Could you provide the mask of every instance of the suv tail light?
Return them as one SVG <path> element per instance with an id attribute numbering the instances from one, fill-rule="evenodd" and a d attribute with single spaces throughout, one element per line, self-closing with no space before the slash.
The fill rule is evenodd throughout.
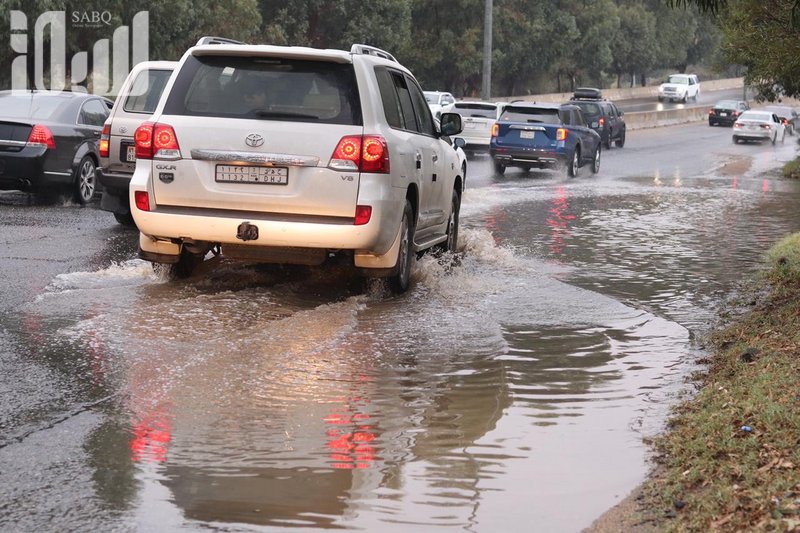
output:
<path id="1" fill-rule="evenodd" d="M 499 133 L 499 125 L 498 123 L 494 123 L 491 130 L 491 136 L 493 137 L 497 137 Z"/>
<path id="2" fill-rule="evenodd" d="M 100 157 L 106 158 L 109 157 L 109 150 L 110 128 L 110 124 L 104 124 L 99 143 L 99 151 Z"/>
<path id="3" fill-rule="evenodd" d="M 564 128 L 558 128 L 556 132 L 556 140 L 558 141 L 562 141 L 566 140 L 567 136 L 568 130 Z"/>
<path id="4" fill-rule="evenodd" d="M 176 160 L 180 158 L 180 150 L 174 130 L 170 125 L 148 122 L 144 122 L 137 129 L 134 135 L 136 155 L 136 159 L 151 159 L 155 158 Z"/>
<path id="5" fill-rule="evenodd" d="M 389 151 L 386 141 L 382 136 L 372 135 L 364 135 L 362 136 L 346 136 L 341 139 L 331 157 L 329 167 L 338 170 L 356 170 L 360 172 L 381 173 L 388 174 L 390 170 Z"/>
<path id="6" fill-rule="evenodd" d="M 604 127 L 605 123 L 605 119 L 604 117 L 600 117 L 599 120 L 599 125 L 602 129 Z"/>
<path id="7" fill-rule="evenodd" d="M 27 140 L 27 144 L 30 145 L 44 146 L 48 149 L 55 149 L 56 147 L 54 138 L 50 129 L 46 126 L 39 124 L 35 124 L 32 129 Z"/>

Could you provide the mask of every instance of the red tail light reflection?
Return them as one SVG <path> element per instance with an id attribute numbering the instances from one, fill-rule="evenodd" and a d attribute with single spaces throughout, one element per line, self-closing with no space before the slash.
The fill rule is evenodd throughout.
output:
<path id="1" fill-rule="evenodd" d="M 134 462 L 156 462 L 161 463 L 166 461 L 168 449 L 170 444 L 172 427 L 167 418 L 163 413 L 157 412 L 140 421 L 133 429 L 133 437 L 130 443 L 131 457 Z"/>

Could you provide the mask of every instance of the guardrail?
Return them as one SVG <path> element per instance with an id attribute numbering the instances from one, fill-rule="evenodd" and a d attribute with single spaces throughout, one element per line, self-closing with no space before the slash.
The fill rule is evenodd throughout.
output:
<path id="1" fill-rule="evenodd" d="M 650 97 L 657 98 L 658 92 L 658 85 L 654 85 L 644 87 L 622 88 L 602 89 L 603 97 L 610 100 L 625 100 Z M 496 98 L 495 100 L 506 101 L 518 100 L 554 103 L 558 103 L 568 101 L 572 96 L 572 92 L 556 93 L 507 97 Z M 701 91 L 709 91 L 730 89 L 743 87 L 743 78 L 732 78 L 707 81 L 701 81 Z"/>

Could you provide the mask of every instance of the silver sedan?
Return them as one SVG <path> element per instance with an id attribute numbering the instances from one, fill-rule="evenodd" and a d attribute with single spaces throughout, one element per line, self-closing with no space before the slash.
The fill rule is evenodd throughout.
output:
<path id="1" fill-rule="evenodd" d="M 779 138 L 782 143 L 785 138 L 785 127 L 782 121 L 772 112 L 755 110 L 748 110 L 740 115 L 733 126 L 732 138 L 734 143 L 741 141 L 761 141 L 768 140 L 775 144 Z"/>

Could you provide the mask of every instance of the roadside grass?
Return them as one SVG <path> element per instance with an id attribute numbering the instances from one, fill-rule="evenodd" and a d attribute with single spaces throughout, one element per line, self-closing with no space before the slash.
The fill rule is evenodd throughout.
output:
<path id="1" fill-rule="evenodd" d="M 783 176 L 787 178 L 800 179 L 800 158 L 799 158 L 785 164 L 783 168 Z"/>
<path id="2" fill-rule="evenodd" d="M 729 310 L 725 325 L 711 336 L 711 353 L 708 371 L 697 377 L 700 390 L 693 398 L 679 405 L 671 418 L 668 431 L 654 441 L 658 467 L 643 489 L 646 519 L 660 531 L 800 531 L 800 234 L 794 234 L 777 243 L 766 255 L 767 267 L 739 297 L 739 301 Z"/>

